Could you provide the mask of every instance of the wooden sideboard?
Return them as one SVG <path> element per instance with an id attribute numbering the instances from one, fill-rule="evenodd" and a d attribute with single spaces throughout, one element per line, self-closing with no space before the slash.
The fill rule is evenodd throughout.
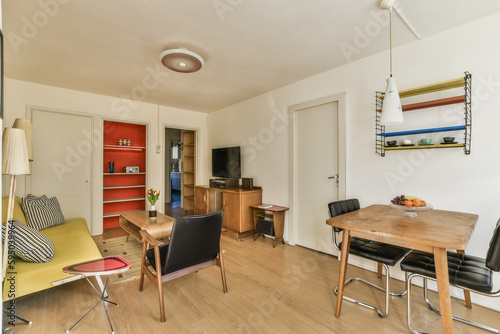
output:
<path id="1" fill-rule="evenodd" d="M 194 214 L 203 214 L 221 210 L 224 212 L 223 217 L 223 234 L 239 239 L 247 237 L 254 234 L 255 230 L 252 211 L 250 205 L 258 204 L 262 203 L 262 187 L 256 187 L 252 190 L 248 190 L 240 188 L 211 188 L 207 186 L 195 186 L 194 199 Z"/>

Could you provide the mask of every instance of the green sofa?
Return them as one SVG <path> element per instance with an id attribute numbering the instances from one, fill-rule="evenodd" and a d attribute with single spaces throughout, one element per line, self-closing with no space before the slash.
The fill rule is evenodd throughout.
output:
<path id="1" fill-rule="evenodd" d="M 61 270 L 66 266 L 95 259 L 102 257 L 94 241 L 89 232 L 85 219 L 81 218 L 65 219 L 68 223 L 48 228 L 40 231 L 44 234 L 54 243 L 55 251 L 52 261 L 45 263 L 32 263 L 24 261 L 16 256 L 15 271 L 7 269 L 6 279 L 15 276 L 15 288 L 13 289 L 15 293 L 15 297 L 9 292 L 11 285 L 6 281 L 4 285 L 3 296 L 3 301 L 21 297 L 36 292 L 54 287 L 63 280 L 74 278 L 74 276 L 65 273 Z M 26 224 L 26 219 L 22 207 L 22 200 L 16 196 L 15 200 L 13 218 Z M 6 222 L 8 198 L 5 196 L 2 200 L 2 223 Z"/>

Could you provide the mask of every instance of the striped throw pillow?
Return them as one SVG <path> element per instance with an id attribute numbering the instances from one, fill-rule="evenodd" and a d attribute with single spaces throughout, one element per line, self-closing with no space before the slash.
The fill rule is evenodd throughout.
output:
<path id="1" fill-rule="evenodd" d="M 46 196 L 36 197 L 32 195 L 29 195 L 22 200 L 23 204 L 23 210 L 25 214 L 27 223 L 28 226 L 39 231 L 50 227 L 66 223 L 65 219 L 60 208 L 59 202 L 56 197 L 48 198 Z"/>
<path id="2" fill-rule="evenodd" d="M 51 261 L 54 255 L 55 250 L 53 242 L 46 236 L 42 233 L 25 225 L 21 221 L 13 220 L 9 230 L 9 236 L 7 239 L 9 249 L 13 249 L 11 247 L 12 244 L 15 255 L 28 262 L 43 263 Z M 2 239 L 5 240 L 5 225 L 2 223 Z"/>

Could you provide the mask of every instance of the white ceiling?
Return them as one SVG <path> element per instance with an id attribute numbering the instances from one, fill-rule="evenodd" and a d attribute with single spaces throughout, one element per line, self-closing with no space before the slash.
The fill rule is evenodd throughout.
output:
<path id="1" fill-rule="evenodd" d="M 118 97 L 126 97 L 162 105 L 205 112 L 210 112 L 356 60 L 388 49 L 389 43 L 388 12 L 378 9 L 378 0 L 107 0 L 58 0 L 26 1 L 3 0 L 3 27 L 6 77 L 31 82 Z M 423 38 L 471 21 L 500 10 L 500 0 L 477 0 L 473 2 L 464 0 L 399 0 L 397 6 Z M 161 50 L 184 47 L 200 54 L 205 60 L 205 65 L 199 72 L 188 74 L 173 72 L 164 68 L 158 58 Z M 397 46 L 417 39 L 397 16 L 393 13 L 393 43 Z M 348 58 L 342 48 L 352 54 Z"/>

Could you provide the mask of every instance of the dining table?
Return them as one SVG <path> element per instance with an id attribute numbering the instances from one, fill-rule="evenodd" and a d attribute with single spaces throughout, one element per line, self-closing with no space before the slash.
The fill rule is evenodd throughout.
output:
<path id="1" fill-rule="evenodd" d="M 404 211 L 394 205 L 382 205 L 377 204 L 327 219 L 326 224 L 343 229 L 340 267 L 335 316 L 340 318 L 351 237 L 353 236 L 431 253 L 434 255 L 436 274 L 441 312 L 443 333 L 448 334 L 453 333 L 451 301 L 449 286 L 449 277 L 447 257 L 447 249 L 453 249 L 459 252 L 464 253 L 478 218 L 478 215 L 468 213 L 440 210 L 419 211 L 414 218 L 404 215 Z"/>

